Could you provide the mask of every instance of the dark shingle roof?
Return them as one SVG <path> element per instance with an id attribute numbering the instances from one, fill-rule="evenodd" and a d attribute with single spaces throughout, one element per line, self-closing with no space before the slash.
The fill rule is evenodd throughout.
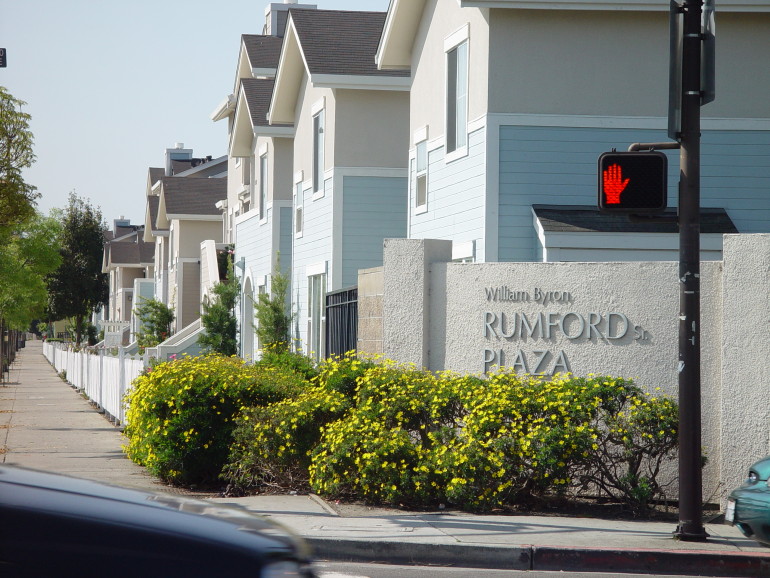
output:
<path id="1" fill-rule="evenodd" d="M 407 70 L 379 70 L 376 65 L 375 58 L 387 13 L 348 11 L 290 9 L 291 18 L 297 31 L 310 74 L 354 75 L 375 76 L 408 77 L 411 72 Z"/>
<path id="2" fill-rule="evenodd" d="M 617 232 L 654 233 L 678 233 L 678 223 L 632 222 L 627 215 L 602 213 L 595 207 L 575 205 L 533 205 L 533 210 L 546 232 L 596 232 L 613 233 Z M 737 233 L 738 231 L 729 216 L 723 208 L 701 208 L 701 233 Z M 667 209 L 665 215 L 676 216 L 676 209 Z"/>
<path id="3" fill-rule="evenodd" d="M 244 34 L 242 37 L 242 42 L 246 50 L 252 68 L 276 68 L 278 65 L 282 43 L 282 39 L 275 36 L 253 35 Z"/>
<path id="4" fill-rule="evenodd" d="M 267 113 L 269 109 L 275 82 L 273 79 L 242 79 L 241 83 L 248 106 L 253 126 L 265 127 L 270 126 L 291 126 L 282 124 L 270 125 L 267 119 Z"/>
<path id="5" fill-rule="evenodd" d="M 151 243 L 139 242 L 121 242 L 111 243 L 109 248 L 110 252 L 110 264 L 134 264 L 139 265 L 146 264 L 150 264 L 154 262 L 154 254 L 155 246 Z"/>
<path id="6" fill-rule="evenodd" d="M 209 215 L 216 216 L 221 215 L 221 211 L 214 205 L 227 197 L 227 178 L 197 178 L 189 177 L 185 178 L 165 177 L 162 180 L 163 192 L 165 203 L 166 215 Z"/>
<path id="7" fill-rule="evenodd" d="M 158 181 L 165 175 L 165 168 L 149 167 L 149 176 L 150 186 L 154 185 Z"/>

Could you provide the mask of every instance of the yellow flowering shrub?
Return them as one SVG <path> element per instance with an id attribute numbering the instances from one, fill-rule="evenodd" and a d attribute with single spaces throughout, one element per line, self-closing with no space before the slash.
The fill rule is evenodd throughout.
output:
<path id="1" fill-rule="evenodd" d="M 156 365 L 135 380 L 126 398 L 127 409 L 125 434 L 129 440 L 125 448 L 129 458 L 142 465 L 163 480 L 184 485 L 214 483 L 228 457 L 236 417 L 246 409 L 278 401 L 297 394 L 307 387 L 304 379 L 293 372 L 267 365 L 248 366 L 239 358 L 208 355 L 201 357 L 186 357 Z"/>
<path id="2" fill-rule="evenodd" d="M 310 454 L 320 440 L 322 428 L 327 424 L 341 419 L 350 407 L 357 380 L 367 370 L 375 366 L 371 360 L 359 359 L 351 352 L 343 356 L 335 356 L 324 361 L 311 377 L 312 387 L 295 398 L 288 399 L 263 407 L 252 408 L 239 416 L 228 463 L 221 477 L 229 483 L 229 491 L 234 493 L 258 490 L 308 490 L 308 470 L 310 463 Z"/>

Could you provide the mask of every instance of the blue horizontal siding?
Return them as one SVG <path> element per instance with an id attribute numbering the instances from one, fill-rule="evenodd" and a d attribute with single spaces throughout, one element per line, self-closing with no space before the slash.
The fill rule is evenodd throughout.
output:
<path id="1" fill-rule="evenodd" d="M 410 238 L 427 238 L 448 239 L 461 242 L 482 239 L 485 230 L 486 151 L 485 129 L 470 133 L 468 155 L 446 163 L 444 155 L 444 148 L 429 150 L 428 161 L 428 179 L 427 212 L 414 214 L 414 199 L 410 197 L 409 204 L 413 213 L 408 234 Z"/>
<path id="2" fill-rule="evenodd" d="M 407 235 L 407 178 L 367 177 L 349 177 L 343 177 L 342 272 L 342 287 L 357 285 L 358 270 L 383 265 L 383 243 L 386 238 L 402 238 Z"/>
<path id="3" fill-rule="evenodd" d="M 599 155 L 614 148 L 624 152 L 632 142 L 668 142 L 667 134 L 662 130 L 502 126 L 500 130 L 499 155 L 499 260 L 504 261 L 526 261 L 538 258 L 538 244 L 532 222 L 531 205 L 536 204 L 568 204 L 596 206 L 598 181 L 597 164 Z M 763 131 L 704 131 L 701 150 L 701 204 L 705 207 L 724 207 L 740 232 L 770 232 L 770 133 Z M 669 206 L 678 206 L 679 152 L 665 151 L 669 159 Z"/>

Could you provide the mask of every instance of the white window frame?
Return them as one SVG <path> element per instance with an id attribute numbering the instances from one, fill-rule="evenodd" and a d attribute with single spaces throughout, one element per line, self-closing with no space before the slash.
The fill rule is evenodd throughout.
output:
<path id="1" fill-rule="evenodd" d="M 468 23 L 444 40 L 445 63 L 445 161 L 449 162 L 468 155 L 468 118 L 470 45 L 469 38 L 469 25 Z M 464 63 L 461 58 L 464 57 Z"/>
<path id="2" fill-rule="evenodd" d="M 427 140 L 422 140 L 416 143 L 415 148 L 413 189 L 414 193 L 415 213 L 418 214 L 427 212 L 428 208 L 428 153 Z"/>
<path id="3" fill-rule="evenodd" d="M 316 267 L 308 267 L 307 271 L 308 293 L 307 346 L 306 354 L 319 362 L 324 355 L 325 341 L 325 298 L 328 287 L 328 275 L 324 264 L 323 269 L 319 271 Z"/>
<path id="4" fill-rule="evenodd" d="M 302 181 L 295 183 L 295 190 L 293 204 L 294 207 L 293 218 L 294 238 L 303 238 L 304 228 L 303 193 Z"/>
<path id="5" fill-rule="evenodd" d="M 266 150 L 259 155 L 259 191 L 260 195 L 259 202 L 259 217 L 260 221 L 267 221 L 268 182 L 268 154 Z"/>
<path id="6" fill-rule="evenodd" d="M 312 190 L 314 197 L 319 196 L 323 196 L 324 192 L 325 141 L 325 100 L 322 99 L 312 107 L 312 163 L 311 174 Z"/>

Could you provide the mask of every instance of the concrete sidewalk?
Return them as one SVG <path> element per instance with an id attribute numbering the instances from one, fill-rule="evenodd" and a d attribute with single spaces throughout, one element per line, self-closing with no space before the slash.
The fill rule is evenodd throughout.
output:
<path id="1" fill-rule="evenodd" d="M 706 528 L 711 537 L 706 543 L 678 542 L 671 537 L 676 525 L 669 522 L 611 520 L 569 517 L 471 515 L 457 512 L 413 513 L 381 509 L 347 516 L 316 496 L 282 495 L 239 498 L 208 498 L 218 502 L 236 504 L 267 516 L 308 539 L 320 559 L 451 565 L 483 568 L 623 572 L 646 572 L 716 576 L 770 576 L 770 550 L 744 537 L 736 528 L 721 524 L 708 524 Z M 61 380 L 43 357 L 41 342 L 29 342 L 11 369 L 10 383 L 0 388 L 0 460 L 4 463 L 55 472 L 138 489 L 183 493 L 158 482 L 122 454 L 123 435 L 72 388 Z"/>

